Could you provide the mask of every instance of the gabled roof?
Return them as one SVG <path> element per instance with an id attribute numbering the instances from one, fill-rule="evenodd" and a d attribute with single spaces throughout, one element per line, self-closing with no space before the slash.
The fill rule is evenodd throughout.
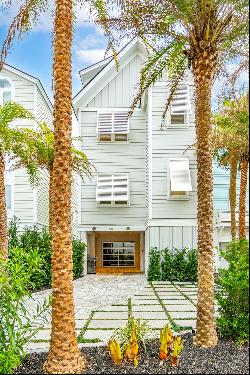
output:
<path id="1" fill-rule="evenodd" d="M 84 69 L 79 72 L 83 81 L 85 72 L 90 76 L 92 72 L 91 78 L 85 85 L 73 98 L 73 104 L 75 110 L 78 106 L 79 102 L 85 97 L 85 95 L 95 88 L 96 86 L 100 87 L 100 80 L 112 70 L 116 69 L 116 64 L 115 60 L 112 56 L 88 67 Z M 146 49 L 142 43 L 138 38 L 135 38 L 125 45 L 117 55 L 119 62 L 125 59 L 131 53 L 138 48 L 142 55 L 146 57 L 147 53 Z"/>
<path id="2" fill-rule="evenodd" d="M 105 66 L 112 60 L 112 56 L 110 56 L 98 62 L 80 70 L 79 73 L 83 86 L 84 88 L 92 79 L 92 78 L 96 76 L 103 68 Z"/>
<path id="3" fill-rule="evenodd" d="M 4 63 L 3 66 L 3 68 L 10 72 L 15 74 L 35 84 L 38 88 L 44 99 L 48 105 L 51 111 L 52 113 L 53 111 L 53 106 L 41 82 L 38 78 L 26 73 L 21 70 L 14 67 L 6 63 Z"/>

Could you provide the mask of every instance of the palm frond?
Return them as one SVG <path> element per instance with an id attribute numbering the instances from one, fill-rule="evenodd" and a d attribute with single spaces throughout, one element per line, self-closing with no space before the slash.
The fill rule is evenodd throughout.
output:
<path id="1" fill-rule="evenodd" d="M 24 0 L 23 4 L 20 7 L 18 13 L 14 18 L 10 26 L 6 37 L 3 43 L 2 49 L 0 53 L 0 69 L 1 69 L 14 39 L 16 36 L 20 38 L 31 29 L 32 25 L 37 21 L 41 13 L 47 9 L 48 4 L 48 0 Z"/>
<path id="2" fill-rule="evenodd" d="M 131 116 L 138 103 L 139 103 L 143 95 L 149 87 L 156 83 L 156 81 L 160 79 L 165 71 L 169 74 L 170 78 L 174 77 L 179 76 L 181 70 L 180 66 L 184 65 L 184 61 L 186 61 L 186 57 L 182 54 L 182 63 L 178 62 L 178 64 L 172 64 L 173 59 L 175 55 L 175 63 L 178 58 L 178 52 L 182 52 L 185 44 L 183 43 L 175 44 L 177 43 L 170 43 L 167 47 L 163 48 L 159 51 L 154 51 L 149 57 L 145 65 L 141 71 L 140 76 L 139 89 L 137 94 L 134 99 L 131 109 L 130 116 Z M 178 74 L 177 73 L 175 68 L 177 68 Z"/>

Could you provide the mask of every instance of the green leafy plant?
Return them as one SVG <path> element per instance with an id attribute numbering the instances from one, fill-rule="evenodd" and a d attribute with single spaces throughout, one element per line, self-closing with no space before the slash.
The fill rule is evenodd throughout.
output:
<path id="1" fill-rule="evenodd" d="M 174 265 L 173 258 L 173 253 L 167 248 L 162 251 L 161 262 L 161 266 L 162 274 L 161 279 L 162 281 L 171 280 L 173 279 L 173 272 L 175 264 Z"/>
<path id="2" fill-rule="evenodd" d="M 9 257 L 12 261 L 16 256 L 15 252 L 16 247 L 24 249 L 23 255 L 26 253 L 33 257 L 37 257 L 42 260 L 40 266 L 40 271 L 31 275 L 32 289 L 35 290 L 45 287 L 49 287 L 51 284 L 51 237 L 46 229 L 40 229 L 36 226 L 30 227 L 25 227 L 22 232 L 19 229 L 19 220 L 14 217 L 9 226 Z M 78 278 L 82 275 L 84 263 L 84 254 L 86 245 L 77 239 L 72 239 L 73 253 L 73 270 L 74 278 Z M 24 267 L 27 267 L 27 263 L 24 256 L 22 259 Z"/>
<path id="3" fill-rule="evenodd" d="M 149 254 L 149 261 L 148 276 L 148 280 L 150 281 L 154 281 L 161 280 L 161 252 L 155 247 L 156 248 L 151 248 Z"/>
<path id="4" fill-rule="evenodd" d="M 149 260 L 148 281 L 167 281 L 197 281 L 197 268 L 198 262 L 196 249 L 187 249 L 189 248 L 177 249 L 175 248 L 171 250 L 167 248 L 162 250 L 158 250 L 157 248 L 151 248 L 149 256 Z"/>
<path id="5" fill-rule="evenodd" d="M 173 249 L 173 266 L 174 264 L 172 280 L 183 281 L 185 281 L 186 278 L 187 260 L 186 256 L 187 250 L 186 248 L 182 249 Z"/>
<path id="6" fill-rule="evenodd" d="M 72 243 L 73 249 L 73 270 L 74 278 L 78 278 L 82 275 L 83 271 L 84 263 L 84 254 L 86 245 L 78 239 L 73 239 Z"/>
<path id="7" fill-rule="evenodd" d="M 21 363 L 22 359 L 25 355 L 25 345 L 27 345 L 38 331 L 41 324 L 46 318 L 46 313 L 50 305 L 50 300 L 45 300 L 42 304 L 38 304 L 35 312 L 32 312 L 27 306 L 27 298 L 31 298 L 31 290 L 33 286 L 32 278 L 41 271 L 42 259 L 39 254 L 31 252 L 27 254 L 23 248 L 11 248 L 15 255 L 12 259 L 0 262 L 0 374 L 13 373 L 14 369 Z"/>
<path id="8" fill-rule="evenodd" d="M 238 344 L 243 344 L 249 341 L 249 243 L 246 239 L 235 242 L 231 242 L 224 251 L 221 251 L 221 255 L 228 263 L 228 268 L 220 269 L 218 275 L 217 284 L 218 288 L 216 292 L 219 316 L 217 320 L 219 332 L 222 337 L 226 339 L 232 339 Z"/>

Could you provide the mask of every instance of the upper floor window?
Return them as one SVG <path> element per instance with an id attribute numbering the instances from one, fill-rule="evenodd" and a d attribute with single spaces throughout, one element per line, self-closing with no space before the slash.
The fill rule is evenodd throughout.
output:
<path id="1" fill-rule="evenodd" d="M 97 127 L 97 137 L 100 142 L 121 142 L 128 141 L 129 125 L 128 112 L 122 111 L 117 112 L 98 112 Z"/>
<path id="2" fill-rule="evenodd" d="M 190 174 L 189 161 L 187 158 L 177 158 L 175 159 L 170 159 L 169 162 L 170 189 L 169 196 L 170 199 L 188 199 L 189 197 L 189 192 L 192 191 L 191 176 Z"/>
<path id="3" fill-rule="evenodd" d="M 183 125 L 188 124 L 189 120 L 189 116 L 191 113 L 191 105 L 189 91 L 189 86 L 185 85 L 180 85 L 177 89 L 173 98 L 171 105 L 171 125 Z"/>
<path id="4" fill-rule="evenodd" d="M 129 176 L 126 174 L 107 174 L 103 175 L 97 175 L 96 199 L 97 203 L 101 205 L 112 206 L 120 206 L 125 205 L 125 206 L 129 205 Z"/>
<path id="5" fill-rule="evenodd" d="M 4 105 L 5 103 L 10 101 L 13 100 L 12 87 L 10 81 L 4 78 L 0 78 L 0 105 Z"/>
<path id="6" fill-rule="evenodd" d="M 11 210 L 12 208 L 12 196 L 11 187 L 12 189 L 11 185 L 5 185 L 5 189 L 6 201 L 6 206 L 7 210 Z"/>

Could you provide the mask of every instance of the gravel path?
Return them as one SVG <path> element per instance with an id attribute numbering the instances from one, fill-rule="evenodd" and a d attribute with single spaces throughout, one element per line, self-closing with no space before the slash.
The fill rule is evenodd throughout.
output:
<path id="1" fill-rule="evenodd" d="M 155 340 L 148 343 L 146 353 L 142 352 L 140 358 L 139 365 L 135 368 L 129 365 L 123 365 L 120 367 L 114 367 L 110 359 L 105 347 L 92 347 L 84 348 L 83 351 L 86 361 L 87 367 L 84 373 L 89 374 L 164 374 L 168 373 L 185 374 L 245 374 L 249 373 L 249 346 L 237 347 L 231 342 L 220 341 L 215 349 L 199 349 L 193 346 L 191 333 L 184 337 L 184 348 L 181 355 L 179 366 L 176 368 L 171 367 L 167 362 L 160 362 L 158 358 L 159 348 L 159 341 Z M 42 365 L 46 358 L 46 353 L 34 353 L 27 356 L 22 366 L 15 372 L 21 374 L 42 374 Z"/>

